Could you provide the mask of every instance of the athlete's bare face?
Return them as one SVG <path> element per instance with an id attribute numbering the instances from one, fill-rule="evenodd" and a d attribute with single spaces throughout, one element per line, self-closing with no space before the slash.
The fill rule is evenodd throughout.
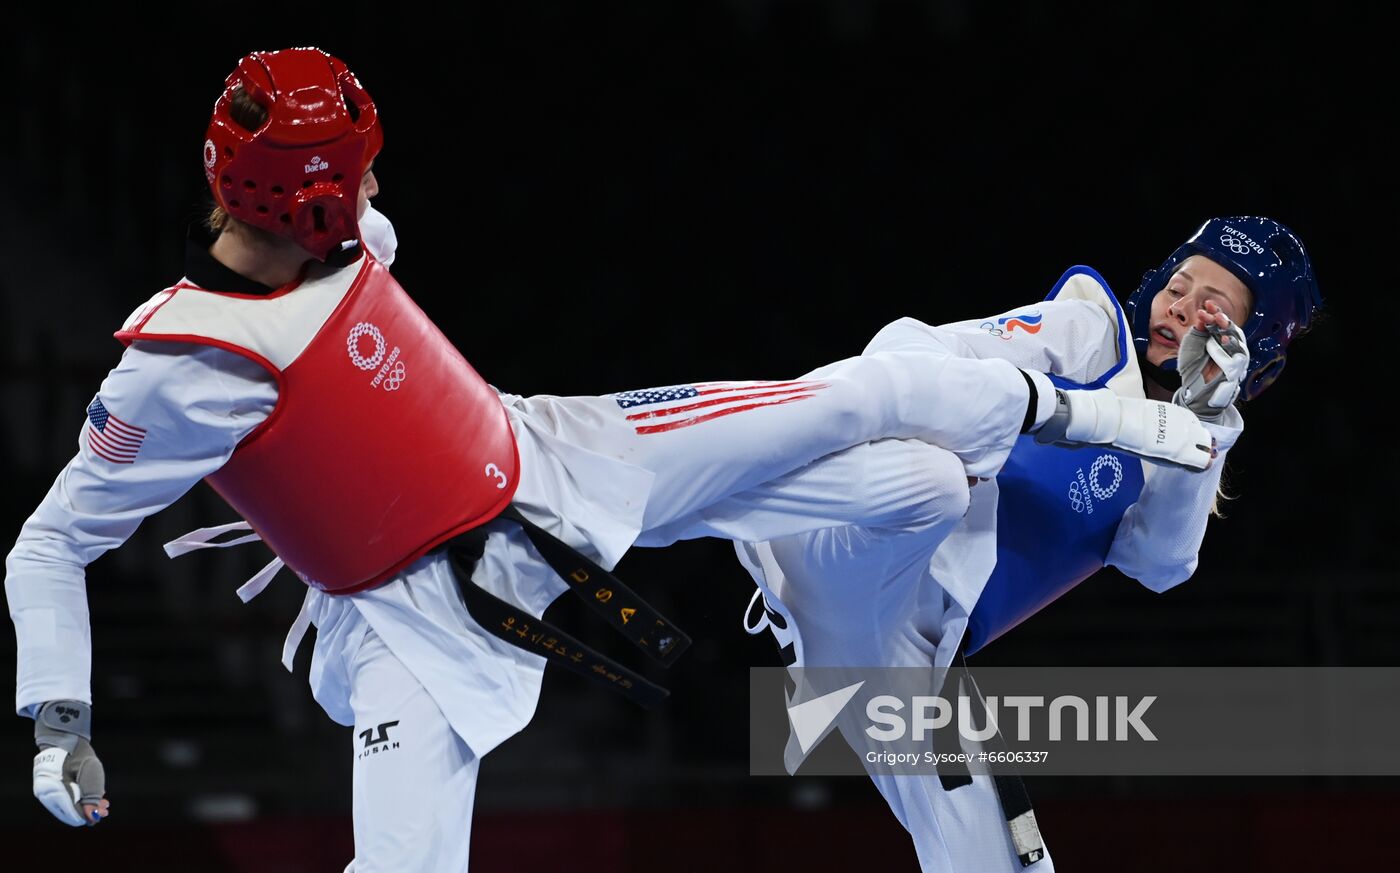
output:
<path id="1" fill-rule="evenodd" d="M 373 160 L 364 170 L 358 195 L 357 208 L 357 220 L 363 219 L 370 203 L 370 199 L 376 196 L 379 192 L 379 187 L 373 171 Z"/>
<path id="2" fill-rule="evenodd" d="M 1166 285 L 1153 299 L 1151 309 L 1151 330 L 1147 358 L 1150 363 L 1158 365 L 1177 356 L 1181 340 L 1192 327 L 1202 327 L 1211 320 L 1222 325 L 1221 316 L 1238 325 L 1246 319 L 1252 304 L 1252 294 L 1232 272 L 1206 257 L 1195 255 L 1183 261 Z"/>

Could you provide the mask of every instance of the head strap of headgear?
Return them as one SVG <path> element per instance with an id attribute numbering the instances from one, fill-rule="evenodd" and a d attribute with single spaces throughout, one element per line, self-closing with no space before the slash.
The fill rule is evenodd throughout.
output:
<path id="1" fill-rule="evenodd" d="M 243 58 L 225 83 L 225 89 L 216 102 L 204 146 L 204 171 L 217 203 L 234 219 L 291 239 L 319 260 L 354 247 L 359 238 L 357 208 L 362 175 L 382 146 L 382 133 L 373 101 L 344 63 L 317 48 L 299 48 L 272 52 L 255 52 Z M 240 90 L 266 111 L 267 120 L 254 131 L 243 126 L 231 114 L 234 97 Z"/>
<path id="2" fill-rule="evenodd" d="M 1203 255 L 1232 272 L 1251 292 L 1253 299 L 1251 310 L 1241 327 L 1245 334 L 1250 354 L 1250 364 L 1241 393 L 1242 399 L 1254 399 L 1276 380 L 1283 369 L 1289 344 L 1312 326 L 1315 313 L 1323 303 L 1308 254 L 1297 236 L 1281 223 L 1265 217 L 1239 216 L 1209 219 L 1157 269 L 1148 272 L 1127 303 L 1128 318 L 1140 357 L 1145 357 L 1152 330 L 1151 313 L 1153 299 L 1165 287 L 1182 262 L 1193 255 Z M 1153 370 L 1175 373 L 1177 363 L 1172 358 Z"/>

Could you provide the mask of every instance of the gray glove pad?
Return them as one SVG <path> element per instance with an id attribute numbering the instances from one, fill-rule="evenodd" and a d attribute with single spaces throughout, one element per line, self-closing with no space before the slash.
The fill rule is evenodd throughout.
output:
<path id="1" fill-rule="evenodd" d="M 70 753 L 64 767 L 64 773 L 67 780 L 78 785 L 79 792 L 79 804 L 87 803 L 96 804 L 105 796 L 105 768 L 88 741 L 80 739 L 74 752 Z"/>
<path id="2" fill-rule="evenodd" d="M 88 704 L 71 700 L 50 701 L 42 705 L 35 720 L 35 740 L 40 749 L 56 746 L 72 753 L 76 747 L 79 739 L 91 741 L 91 709 Z"/>
<path id="3" fill-rule="evenodd" d="M 1217 421 L 1237 397 L 1249 364 L 1249 355 L 1243 331 L 1232 323 L 1227 330 L 1211 322 L 1204 331 L 1192 328 L 1183 339 L 1177 362 L 1182 384 L 1173 397 L 1173 403 L 1188 408 L 1203 421 Z M 1213 378 L 1206 380 L 1204 370 L 1212 360 L 1217 364 L 1218 371 Z"/>

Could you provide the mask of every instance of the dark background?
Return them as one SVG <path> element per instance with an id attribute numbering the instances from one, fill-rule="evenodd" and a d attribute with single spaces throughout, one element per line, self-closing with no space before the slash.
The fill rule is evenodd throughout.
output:
<path id="1" fill-rule="evenodd" d="M 121 350 L 109 336 L 132 308 L 182 274 L 182 226 L 202 209 L 201 136 L 224 77 L 246 51 L 314 43 L 345 59 L 377 100 L 386 132 L 377 206 L 394 220 L 401 243 L 394 272 L 490 382 L 515 393 L 590 394 L 695 380 L 787 378 L 853 353 L 884 323 L 907 314 L 935 323 L 984 315 L 1041 298 L 1068 265 L 1089 263 L 1124 294 L 1211 214 L 1266 213 L 1292 226 L 1311 250 L 1330 314 L 1294 351 L 1285 379 L 1246 411 L 1248 432 L 1231 455 L 1229 517 L 1213 523 L 1195 580 L 1162 596 L 1105 571 L 977 658 L 999 664 L 1395 665 L 1400 623 L 1390 536 L 1394 479 L 1384 426 L 1392 336 L 1395 166 L 1387 133 L 1397 81 L 1380 14 L 1333 4 L 1305 9 L 1024 3 L 720 0 L 709 3 L 503 3 L 454 10 L 365 2 L 239 10 L 209 6 L 162 17 L 25 12 L 14 18 L 3 48 L 5 185 L 0 186 L 0 454 L 5 468 L 2 531 L 16 532 L 74 450 L 85 406 Z M 349 856 L 349 730 L 332 725 L 306 693 L 307 646 L 292 677 L 276 661 L 301 593 L 290 575 L 247 608 L 231 592 L 266 556 L 231 552 L 167 562 L 158 544 L 230 512 L 202 485 L 91 569 L 96 729 L 117 816 L 97 830 L 68 834 L 29 796 L 30 722 L 0 719 L 0 832 L 14 861 L 58 851 L 106 870 L 339 871 Z M 564 863 L 579 870 L 754 870 L 783 859 L 810 869 L 915 869 L 912 848 L 864 781 L 747 777 L 747 667 L 778 663 L 773 646 L 738 629 L 751 586 L 726 543 L 698 542 L 627 557 L 618 571 L 698 638 L 692 653 L 663 678 L 674 697 L 649 715 L 567 676 L 550 674 L 536 720 L 483 763 L 473 841 L 475 870 Z M 1042 825 L 1060 870 L 1338 869 L 1383 858 L 1383 832 L 1400 807 L 1393 779 L 1032 779 Z M 609 632 L 562 603 L 556 616 L 607 647 Z"/>

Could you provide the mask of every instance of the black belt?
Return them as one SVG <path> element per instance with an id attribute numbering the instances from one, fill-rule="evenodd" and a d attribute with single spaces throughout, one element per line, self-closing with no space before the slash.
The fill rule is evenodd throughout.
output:
<path id="1" fill-rule="evenodd" d="M 476 563 L 483 553 L 487 533 L 479 527 L 456 538 L 446 544 L 467 611 L 480 626 L 504 641 L 602 683 L 647 708 L 667 698 L 669 692 L 547 622 L 491 594 L 470 580 Z M 667 667 L 690 645 L 690 638 L 605 569 L 524 517 L 513 504 L 497 517 L 517 523 L 541 557 L 578 596 L 636 646 Z"/>
<path id="2" fill-rule="evenodd" d="M 1022 867 L 1027 867 L 1045 857 L 1044 844 L 1039 832 L 1032 804 L 1024 782 L 1018 774 L 991 774 L 993 785 L 1002 808 L 1014 850 Z M 982 695 L 968 668 L 965 655 L 967 641 L 965 636 L 959 646 L 956 657 L 974 692 L 969 702 L 975 704 L 978 710 L 973 716 L 980 714 L 985 725 L 987 716 Z M 964 768 L 950 767 L 947 773 L 940 771 L 940 779 L 946 791 L 971 783 L 971 777 Z M 1005 741 L 999 729 L 990 742 L 994 751 L 1006 752 Z"/>

